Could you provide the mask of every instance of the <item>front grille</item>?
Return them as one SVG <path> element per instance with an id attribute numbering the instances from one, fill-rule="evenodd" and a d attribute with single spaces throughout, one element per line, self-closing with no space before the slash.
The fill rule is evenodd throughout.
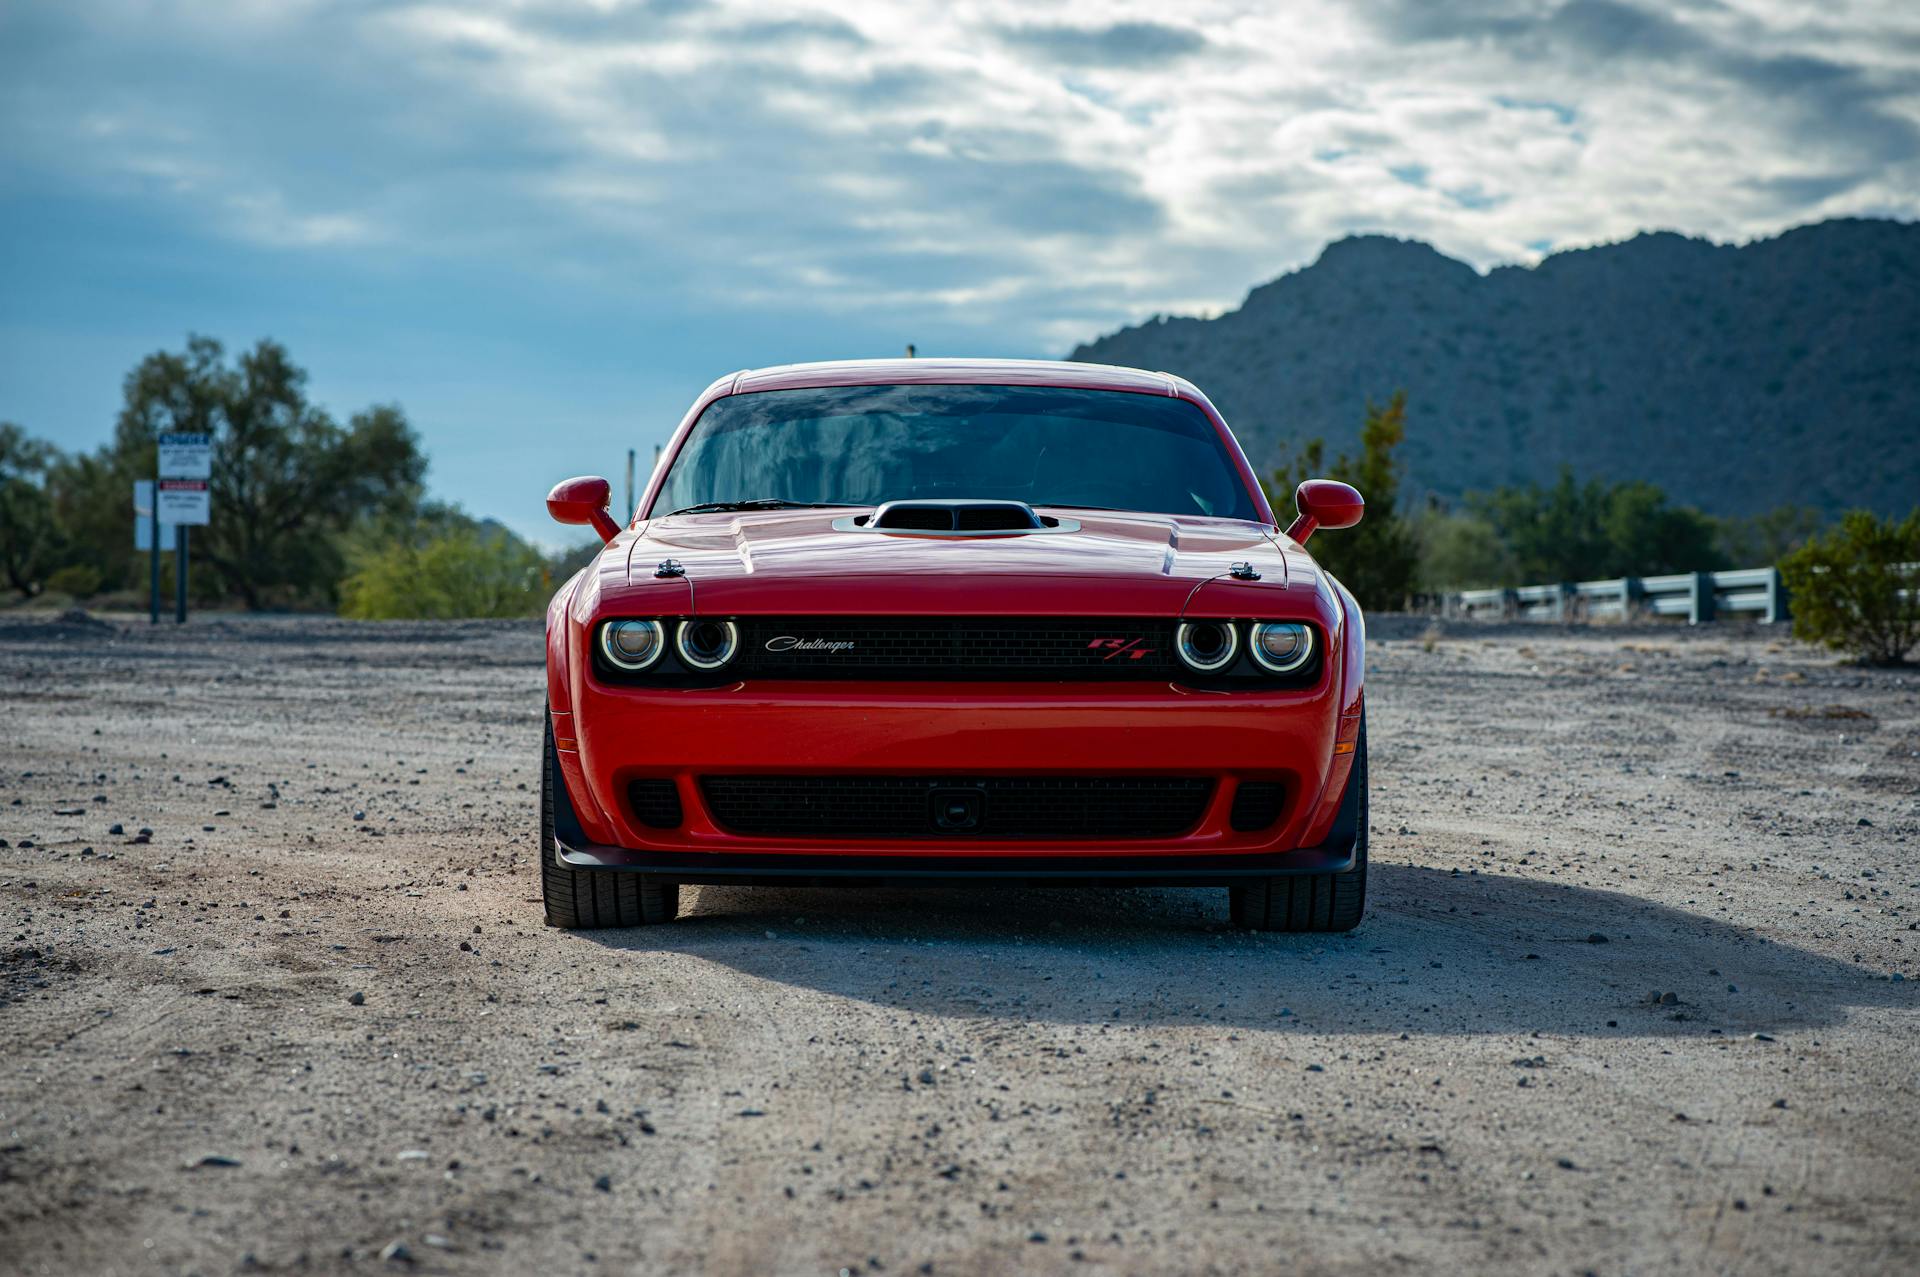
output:
<path id="1" fill-rule="evenodd" d="M 1280 817 L 1282 788 L 1278 782 L 1256 781 L 1245 781 L 1236 786 L 1230 819 L 1231 827 L 1238 831 L 1254 831 L 1268 828 Z"/>
<path id="2" fill-rule="evenodd" d="M 736 666 L 744 673 L 783 678 L 1165 678 L 1176 669 L 1172 648 L 1173 622 L 1167 619 L 933 618 L 742 618 L 742 652 Z"/>
<path id="3" fill-rule="evenodd" d="M 628 786 L 629 802 L 636 818 L 649 827 L 664 829 L 676 828 L 681 824 L 683 816 L 677 785 L 672 779 L 642 779 L 633 781 Z"/>
<path id="4" fill-rule="evenodd" d="M 1015 839 L 1153 838 L 1180 835 L 1200 823 L 1214 783 L 1209 779 L 1176 777 L 762 776 L 705 776 L 700 782 L 703 796 L 717 824 L 741 834 L 858 839 L 944 837 Z"/>

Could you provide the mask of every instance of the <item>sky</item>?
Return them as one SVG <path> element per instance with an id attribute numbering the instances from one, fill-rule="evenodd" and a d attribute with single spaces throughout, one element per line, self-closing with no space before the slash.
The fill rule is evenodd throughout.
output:
<path id="1" fill-rule="evenodd" d="M 628 447 L 647 465 L 701 387 L 742 366 L 903 353 L 1060 357 L 1079 342 L 1159 313 L 1216 314 L 1349 232 L 1417 237 L 1481 268 L 1664 228 L 1736 243 L 1835 215 L 1920 215 L 1920 4 L 1909 0 L 1345 0 L 1331 3 L 933 2 L 794 4 L 711 0 L 8 0 L 0 6 L 0 416 L 72 450 L 106 441 L 131 366 L 200 332 L 238 348 L 272 336 L 311 372 L 310 394 L 340 420 L 373 403 L 399 402 L 429 449 L 433 493 L 551 545 L 572 539 L 543 516 L 546 487 L 573 473 L 609 475 L 619 504 Z"/>

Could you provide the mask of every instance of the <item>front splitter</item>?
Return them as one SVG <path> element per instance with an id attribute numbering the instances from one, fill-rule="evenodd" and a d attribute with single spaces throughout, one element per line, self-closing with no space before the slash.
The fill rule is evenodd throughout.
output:
<path id="1" fill-rule="evenodd" d="M 856 886 L 985 884 L 1101 886 L 1218 886 L 1278 875 L 1341 873 L 1354 868 L 1354 843 L 1255 856 L 1097 856 L 1054 857 L 991 855 L 949 856 L 897 855 L 883 856 L 803 853 L 742 855 L 643 851 L 598 845 L 570 846 L 556 837 L 554 851 L 559 864 L 570 868 L 631 871 L 691 884 Z"/>

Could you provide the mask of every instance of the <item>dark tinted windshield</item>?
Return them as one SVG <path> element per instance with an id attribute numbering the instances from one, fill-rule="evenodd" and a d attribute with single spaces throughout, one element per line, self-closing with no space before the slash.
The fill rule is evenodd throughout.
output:
<path id="1" fill-rule="evenodd" d="M 871 505 L 894 499 L 954 497 L 1020 500 L 1035 504 L 1257 519 L 1251 499 L 1213 424 L 1195 405 L 1176 398 L 1128 392 L 983 385 L 880 385 L 771 391 L 721 397 L 706 409 L 675 461 L 652 511 L 656 516 L 702 503 L 762 499 Z"/>

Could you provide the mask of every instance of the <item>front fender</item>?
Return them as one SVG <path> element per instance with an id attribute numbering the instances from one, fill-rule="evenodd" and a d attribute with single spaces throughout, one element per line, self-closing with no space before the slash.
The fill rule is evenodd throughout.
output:
<path id="1" fill-rule="evenodd" d="M 552 713 L 571 713 L 572 693 L 569 680 L 570 650 L 568 631 L 568 613 L 572 596 L 586 572 L 582 569 L 571 577 L 558 589 L 547 607 L 545 637 L 547 688 L 547 706 Z"/>
<path id="2" fill-rule="evenodd" d="M 583 583 L 593 581 L 589 569 L 583 569 L 557 591 L 547 610 L 546 631 L 547 708 L 552 730 L 556 777 L 562 792 L 556 796 L 556 810 L 567 810 L 574 822 L 592 836 L 608 836 L 612 830 L 586 783 L 573 722 L 574 676 L 585 656 L 577 640 L 579 627 L 573 620 L 576 599 L 583 591 Z M 542 857 L 557 854 L 555 848 L 541 848 Z"/>
<path id="3" fill-rule="evenodd" d="M 1356 599 L 1345 586 L 1329 575 L 1324 574 L 1345 615 L 1344 638 L 1342 645 L 1342 716 L 1358 716 L 1361 707 L 1365 670 L 1366 635 L 1364 614 Z"/>
<path id="4" fill-rule="evenodd" d="M 597 623 L 609 617 L 683 616 L 692 613 L 691 589 L 683 579 L 650 580 L 642 587 L 628 584 L 626 546 L 616 539 L 610 552 L 603 553 L 559 590 L 548 607 L 546 636 L 548 708 L 553 728 L 558 771 L 578 823 L 593 842 L 613 842 L 614 829 L 588 780 L 595 760 L 581 748 L 580 735 L 573 725 L 573 713 L 592 670 L 591 644 Z"/>
<path id="5" fill-rule="evenodd" d="M 1324 596 L 1340 618 L 1339 631 L 1333 641 L 1337 644 L 1339 713 L 1334 740 L 1335 753 L 1330 762 L 1326 783 L 1318 799 L 1315 815 L 1305 834 L 1307 846 L 1323 841 L 1331 834 L 1353 775 L 1364 703 L 1365 645 L 1365 621 L 1362 609 L 1350 591 L 1322 569 L 1318 574 Z"/>

